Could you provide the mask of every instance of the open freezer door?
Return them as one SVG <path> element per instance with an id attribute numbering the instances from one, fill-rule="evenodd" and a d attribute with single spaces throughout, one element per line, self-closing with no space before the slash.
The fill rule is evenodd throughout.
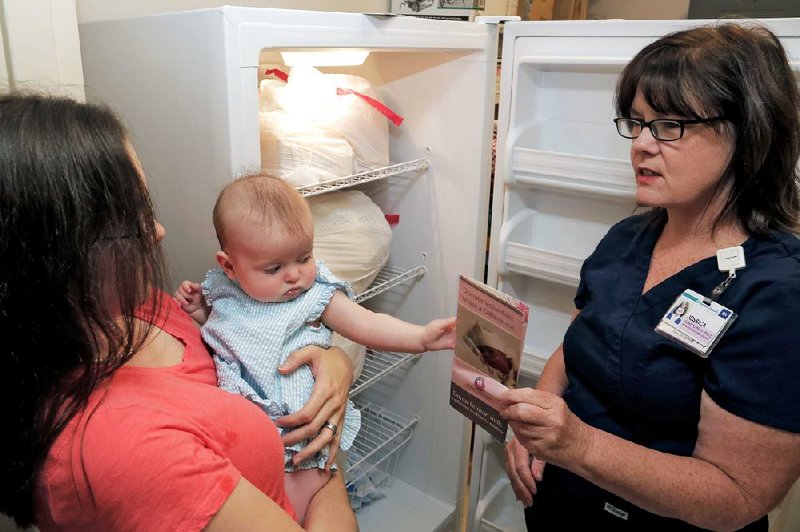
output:
<path id="1" fill-rule="evenodd" d="M 644 46 L 667 33 L 714 21 L 612 21 L 521 22 L 504 25 L 495 179 L 493 193 L 488 283 L 530 305 L 530 315 L 521 369 L 523 385 L 534 383 L 552 352 L 560 344 L 574 310 L 573 302 L 582 263 L 613 224 L 635 212 L 635 182 L 629 158 L 630 142 L 615 133 L 612 120 L 615 116 L 614 96 L 617 77 L 630 59 Z M 525 530 L 521 504 L 515 499 L 505 474 L 502 446 L 478 429 L 474 449 L 471 493 L 474 512 L 469 530 Z M 783 19 L 761 21 L 779 35 L 796 35 L 797 22 Z M 798 38 L 787 44 L 791 56 L 798 57 Z"/>

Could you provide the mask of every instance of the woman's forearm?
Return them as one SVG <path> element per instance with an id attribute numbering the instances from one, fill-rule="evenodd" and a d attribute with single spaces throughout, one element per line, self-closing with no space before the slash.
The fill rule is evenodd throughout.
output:
<path id="1" fill-rule="evenodd" d="M 541 375 L 537 383 L 536 388 L 538 390 L 549 392 L 561 397 L 566 389 L 568 382 L 564 360 L 563 341 L 555 350 L 550 357 L 544 367 Z M 575 320 L 579 313 L 577 309 L 572 313 L 571 322 Z"/>
<path id="2" fill-rule="evenodd" d="M 679 456 L 654 450 L 588 425 L 571 412 L 563 399 L 550 392 L 528 389 L 504 391 L 497 399 L 509 405 L 502 413 L 512 427 L 518 440 L 533 456 L 566 469 L 596 485 L 652 513 L 685 521 L 700 527 L 718 530 L 737 530 L 760 518 L 777 505 L 800 473 L 800 435 L 753 422 L 735 415 L 721 408 L 704 392 L 701 397 L 697 439 L 691 456 Z"/>
<path id="3" fill-rule="evenodd" d="M 566 388 L 568 383 L 566 374 L 563 349 L 562 343 L 553 353 L 545 365 L 535 387 L 538 390 L 549 392 L 556 395 L 561 396 Z"/>
<path id="4" fill-rule="evenodd" d="M 673 455 L 649 449 L 595 428 L 587 427 L 589 442 L 582 460 L 560 465 L 598 486 L 619 496 L 633 504 L 658 515 L 680 519 L 700 527 L 717 530 L 738 529 L 752 521 L 748 499 L 730 477 L 712 464 L 696 458 Z"/>
<path id="5" fill-rule="evenodd" d="M 337 471 L 333 473 L 330 481 L 315 494 L 311 502 L 306 516 L 305 527 L 306 531 L 345 532 L 354 532 L 358 531 L 358 525 L 348 499 L 341 472 Z"/>

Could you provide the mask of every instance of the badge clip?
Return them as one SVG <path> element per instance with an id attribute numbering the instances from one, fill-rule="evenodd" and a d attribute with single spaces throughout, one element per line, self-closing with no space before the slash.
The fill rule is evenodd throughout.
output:
<path id="1" fill-rule="evenodd" d="M 743 246 L 734 246 L 718 250 L 716 254 L 718 267 L 720 271 L 728 273 L 728 277 L 721 283 L 712 290 L 711 298 L 704 298 L 703 302 L 709 306 L 712 301 L 716 301 L 730 285 L 736 277 L 736 270 L 744 268 L 746 264 Z"/>

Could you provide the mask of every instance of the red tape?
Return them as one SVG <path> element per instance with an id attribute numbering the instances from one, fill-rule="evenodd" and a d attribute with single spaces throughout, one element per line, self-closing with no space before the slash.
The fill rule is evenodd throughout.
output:
<path id="1" fill-rule="evenodd" d="M 349 89 L 337 88 L 337 95 L 341 96 L 348 95 L 355 95 L 380 112 L 396 126 L 400 126 L 405 118 L 396 113 L 384 104 L 377 100 L 359 92 Z M 265 71 L 266 76 L 272 75 L 287 83 L 289 75 L 286 72 L 276 68 L 272 68 Z"/>
<path id="2" fill-rule="evenodd" d="M 289 81 L 288 80 L 288 74 L 280 69 L 275 68 L 273 69 L 267 69 L 264 74 L 268 76 L 272 75 L 285 82 Z"/>
<path id="3" fill-rule="evenodd" d="M 396 113 L 381 102 L 364 94 L 349 89 L 337 88 L 337 95 L 354 95 L 359 97 L 371 106 L 380 112 L 396 126 L 400 126 L 405 118 Z"/>

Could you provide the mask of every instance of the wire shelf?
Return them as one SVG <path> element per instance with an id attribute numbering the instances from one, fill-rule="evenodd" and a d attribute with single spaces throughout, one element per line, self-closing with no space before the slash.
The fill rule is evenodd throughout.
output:
<path id="1" fill-rule="evenodd" d="M 360 303 L 378 295 L 392 288 L 411 280 L 415 280 L 420 278 L 425 275 L 427 269 L 423 266 L 419 266 L 408 270 L 404 270 L 391 267 L 384 267 L 378 274 L 373 282 L 368 289 L 355 297 L 355 302 Z"/>
<path id="2" fill-rule="evenodd" d="M 350 396 L 354 397 L 382 379 L 388 375 L 402 368 L 410 365 L 413 361 L 417 359 L 416 355 L 384 351 L 374 351 L 371 349 L 367 349 L 362 370 L 359 377 L 350 390 Z"/>
<path id="3" fill-rule="evenodd" d="M 410 161 L 396 164 L 347 176 L 325 181 L 296 188 L 304 196 L 312 196 L 333 191 L 347 188 L 361 184 L 386 178 L 391 176 L 398 175 L 414 171 L 422 171 L 427 170 L 430 166 L 430 162 L 425 159 L 417 159 Z"/>
<path id="4" fill-rule="evenodd" d="M 347 489 L 378 466 L 384 463 L 402 448 L 411 438 L 414 427 L 420 419 L 416 416 L 411 419 L 406 419 L 385 408 L 370 402 L 356 402 L 356 406 L 361 412 L 361 428 L 352 446 L 348 451 L 348 464 L 345 476 Z"/>

